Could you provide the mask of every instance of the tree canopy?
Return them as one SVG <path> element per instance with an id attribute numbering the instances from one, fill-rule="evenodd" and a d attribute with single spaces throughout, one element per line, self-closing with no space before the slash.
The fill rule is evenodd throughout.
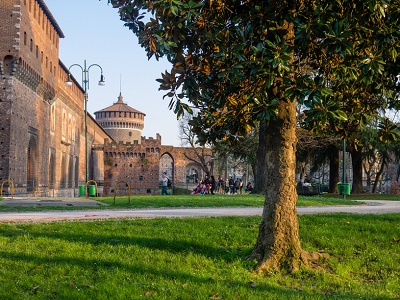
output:
<path id="1" fill-rule="evenodd" d="M 171 70 L 164 72 L 158 82 L 170 100 L 169 106 L 179 116 L 195 107 L 199 112 L 190 122 L 200 141 L 215 141 L 246 134 L 258 122 L 265 122 L 268 126 L 263 144 L 268 144 L 265 156 L 267 188 L 262 222 L 257 241 L 252 257 L 257 258 L 259 270 L 286 268 L 293 271 L 303 264 L 307 265 L 307 256 L 300 246 L 296 212 L 295 167 L 296 131 L 296 102 L 305 103 L 306 124 L 312 132 L 324 132 L 327 128 L 343 137 L 365 122 L 365 118 L 374 115 L 381 109 L 398 107 L 397 62 L 400 44 L 400 5 L 398 1 L 380 0 L 258 0 L 109 0 L 119 13 L 126 26 L 134 32 L 149 58 L 166 56 L 171 63 Z"/>

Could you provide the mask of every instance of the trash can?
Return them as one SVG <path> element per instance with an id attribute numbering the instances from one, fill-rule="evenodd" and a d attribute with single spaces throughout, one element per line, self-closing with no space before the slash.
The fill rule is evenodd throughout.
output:
<path id="1" fill-rule="evenodd" d="M 85 196 L 85 185 L 80 185 L 79 188 L 79 195 L 80 197 Z"/>
<path id="2" fill-rule="evenodd" d="M 343 183 L 342 186 L 342 193 L 345 195 L 350 195 L 351 191 L 351 187 L 350 183 Z"/>
<path id="3" fill-rule="evenodd" d="M 338 193 L 340 196 L 343 192 L 343 185 L 340 181 L 338 184 L 337 182 L 337 187 Z"/>
<path id="4" fill-rule="evenodd" d="M 91 197 L 95 197 L 96 195 L 96 186 L 94 185 L 89 185 L 89 196 Z"/>

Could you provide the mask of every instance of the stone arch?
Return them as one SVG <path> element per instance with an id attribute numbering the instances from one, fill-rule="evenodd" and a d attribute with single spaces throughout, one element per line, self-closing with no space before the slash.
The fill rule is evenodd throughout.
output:
<path id="1" fill-rule="evenodd" d="M 66 153 L 62 153 L 61 168 L 61 173 L 60 188 L 66 188 L 67 178 L 67 168 Z"/>
<path id="2" fill-rule="evenodd" d="M 4 57 L 3 64 L 3 74 L 9 76 L 13 74 L 14 70 L 14 66 L 15 60 L 13 56 L 9 55 L 8 55 Z"/>
<path id="3" fill-rule="evenodd" d="M 160 173 L 159 175 L 161 179 L 161 177 L 163 172 L 167 172 L 167 176 L 171 179 L 172 182 L 174 182 L 175 174 L 175 160 L 173 156 L 170 152 L 164 152 L 161 156 L 160 154 L 159 167 Z"/>
<path id="4" fill-rule="evenodd" d="M 196 184 L 199 179 L 203 178 L 203 172 L 200 166 L 197 164 L 193 162 L 190 162 L 185 168 L 185 174 L 187 183 L 191 183 Z"/>
<path id="5" fill-rule="evenodd" d="M 75 174 L 74 178 L 75 184 L 75 186 L 73 187 L 77 188 L 79 183 L 79 158 L 77 157 L 75 157 L 75 170 L 74 168 Z"/>
<path id="6" fill-rule="evenodd" d="M 71 154 L 69 157 L 68 178 L 68 188 L 72 188 L 73 187 L 73 183 L 74 167 L 73 157 Z"/>
<path id="7" fill-rule="evenodd" d="M 54 189 L 55 187 L 55 157 L 54 153 L 52 153 L 50 154 L 49 165 L 49 170 L 48 174 L 49 178 L 48 179 L 49 183 L 49 187 L 50 189 Z"/>
<path id="8" fill-rule="evenodd" d="M 38 156 L 37 153 L 38 153 L 36 137 L 35 136 L 31 136 L 29 141 L 27 155 L 27 187 L 28 191 L 33 191 L 35 187 L 36 185 L 37 187 L 37 167 L 38 165 L 37 160 Z"/>

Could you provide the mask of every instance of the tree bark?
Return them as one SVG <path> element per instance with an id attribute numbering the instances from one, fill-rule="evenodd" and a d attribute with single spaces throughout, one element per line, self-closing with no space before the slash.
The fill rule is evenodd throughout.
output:
<path id="1" fill-rule="evenodd" d="M 266 142 L 267 122 L 264 120 L 260 122 L 259 131 L 259 142 L 257 151 L 256 166 L 256 172 L 255 181 L 254 188 L 253 192 L 259 194 L 264 194 L 266 189 L 265 185 L 266 175 L 265 161 L 266 151 Z"/>
<path id="2" fill-rule="evenodd" d="M 266 167 L 268 175 L 266 181 L 266 194 L 262 218 L 262 222 L 259 229 L 259 234 L 251 258 L 255 258 L 258 262 L 256 269 L 260 271 L 273 269 L 278 270 L 283 268 L 291 271 L 296 270 L 303 264 L 307 265 L 307 257 L 300 244 L 298 220 L 296 210 L 296 204 L 297 198 L 295 176 L 295 166 L 296 162 L 295 155 L 297 139 L 296 136 L 296 103 L 289 100 L 280 100 L 278 106 L 278 114 L 277 119 L 271 121 L 269 125 L 271 129 L 266 134 L 267 143 L 266 158 Z"/>
<path id="3" fill-rule="evenodd" d="M 337 184 L 339 181 L 339 149 L 334 145 L 330 145 L 329 148 L 329 160 L 330 164 L 329 177 L 329 193 L 337 193 Z"/>
<path id="4" fill-rule="evenodd" d="M 372 192 L 372 193 L 376 193 L 376 190 L 379 182 L 384 170 L 384 168 L 386 164 L 386 161 L 383 157 L 382 163 L 381 161 L 380 167 L 376 175 L 376 176 L 373 187 Z"/>
<path id="5" fill-rule="evenodd" d="M 353 147 L 351 154 L 352 162 L 353 176 L 352 193 L 363 193 L 362 174 L 363 167 L 362 166 L 362 152 L 361 147 L 358 147 L 357 149 Z"/>

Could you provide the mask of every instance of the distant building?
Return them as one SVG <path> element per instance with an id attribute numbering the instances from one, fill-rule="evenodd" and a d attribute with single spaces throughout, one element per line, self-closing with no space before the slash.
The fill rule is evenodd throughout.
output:
<path id="1" fill-rule="evenodd" d="M 59 39 L 64 38 L 64 34 L 43 0 L 1 0 L 0 6 L 0 74 L 0 183 L 5 185 L 4 192 L 11 193 L 9 185 L 13 184 L 17 195 L 54 196 L 78 196 L 78 187 L 85 184 L 86 160 L 85 141 L 88 149 L 88 178 L 97 182 L 101 187 L 104 182 L 104 194 L 110 194 L 117 183 L 121 181 L 128 182 L 136 194 L 157 194 L 161 172 L 166 171 L 175 185 L 185 185 L 189 175 L 196 174 L 197 178 L 204 176 L 201 166 L 194 161 L 196 149 L 161 145 L 161 136 L 157 134 L 155 139 L 142 137 L 145 114 L 128 106 L 120 95 L 116 103 L 95 113 L 96 120 L 88 113 L 87 118 L 87 137 L 85 132 L 84 89 L 72 76 L 72 86 L 65 86 L 69 71 L 59 58 Z M 212 158 L 208 148 L 206 161 Z"/>
<path id="2" fill-rule="evenodd" d="M 136 140 L 140 145 L 141 141 L 142 131 L 144 127 L 144 120 L 145 114 L 129 106 L 123 102 L 123 98 L 121 93 L 118 98 L 118 101 L 111 106 L 101 110 L 94 113 L 97 121 L 112 138 L 117 142 L 129 142 L 134 143 Z"/>

